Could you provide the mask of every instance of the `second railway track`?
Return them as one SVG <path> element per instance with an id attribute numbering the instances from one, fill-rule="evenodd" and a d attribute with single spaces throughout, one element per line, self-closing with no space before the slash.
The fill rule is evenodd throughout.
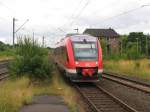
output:
<path id="1" fill-rule="evenodd" d="M 10 62 L 10 60 L 6 60 L 4 61 L 0 61 L 0 81 L 6 79 L 8 76 L 8 71 L 7 67 L 9 62 Z"/>
<path id="2" fill-rule="evenodd" d="M 102 88 L 98 85 L 92 83 L 90 84 L 74 84 L 75 88 L 76 88 L 83 98 L 83 99 L 90 108 L 89 110 L 92 110 L 89 112 L 139 112 L 134 109 L 135 108 L 130 107 L 130 106 L 119 99 L 104 89 Z"/>
<path id="3" fill-rule="evenodd" d="M 130 88 L 136 89 L 145 93 L 146 93 L 150 94 L 150 85 L 146 83 L 144 83 L 134 80 L 127 78 L 117 75 L 111 74 L 113 73 L 104 72 L 102 76 L 102 78 L 115 82 L 125 86 L 132 87 Z"/>
<path id="4" fill-rule="evenodd" d="M 0 81 L 7 78 L 8 76 L 8 70 L 5 68 L 1 69 L 0 70 Z"/>

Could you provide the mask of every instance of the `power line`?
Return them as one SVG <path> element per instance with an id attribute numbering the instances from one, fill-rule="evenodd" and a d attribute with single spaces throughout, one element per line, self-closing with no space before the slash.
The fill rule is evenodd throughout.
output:
<path id="1" fill-rule="evenodd" d="M 0 21 L 1 20 L 9 22 L 13 22 L 3 17 L 0 17 Z"/>
<path id="2" fill-rule="evenodd" d="M 79 17 L 88 5 L 90 2 L 90 0 L 87 0 L 86 4 L 84 6 L 81 10 L 76 17 L 76 18 Z"/>
<path id="3" fill-rule="evenodd" d="M 63 33 L 66 34 L 66 33 L 63 29 L 59 27 L 55 27 L 51 25 L 51 28 L 58 31 Z"/>
<path id="4" fill-rule="evenodd" d="M 66 34 L 66 30 L 65 32 L 61 27 L 55 27 L 52 25 L 50 25 L 52 29 L 59 31 L 65 34 Z"/>
<path id="5" fill-rule="evenodd" d="M 80 0 L 79 5 L 77 5 L 77 6 L 73 12 L 70 18 L 72 18 L 73 17 L 75 12 L 76 12 L 76 10 L 82 2 L 84 0 Z"/>
<path id="6" fill-rule="evenodd" d="M 67 24 L 71 21 L 71 18 L 73 18 L 75 14 L 76 10 L 80 5 L 83 1 L 84 0 L 80 0 L 78 4 L 74 10 L 72 14 L 69 18 L 66 23 L 59 27 L 57 28 L 61 28 Z"/>
<path id="7" fill-rule="evenodd" d="M 121 13 L 111 17 L 104 20 L 104 21 L 107 20 L 117 17 L 128 14 L 129 13 L 137 10 L 143 7 L 137 7 L 139 8 L 132 9 L 128 11 Z"/>
<path id="8" fill-rule="evenodd" d="M 13 10 L 6 5 L 4 5 L 6 4 L 1 1 L 0 2 L 0 5 L 4 6 L 6 8 L 12 13 L 14 14 L 15 13 L 14 10 Z"/>
<path id="9" fill-rule="evenodd" d="M 6 21 L 8 20 L 2 17 L 0 17 L 1 20 L 6 20 Z"/>
<path id="10" fill-rule="evenodd" d="M 87 0 L 87 1 L 83 7 L 82 7 L 80 11 L 75 17 L 76 18 L 78 18 L 82 13 L 88 5 L 90 2 L 90 0 Z M 63 30 L 62 29 L 61 27 L 62 27 L 68 23 L 69 23 L 71 19 L 75 14 L 76 8 L 75 9 L 70 17 L 66 23 L 60 27 L 56 28 L 58 29 L 63 32 L 66 32 Z M 78 3 L 80 4 L 77 6 L 78 9 L 79 5 L 84 1 L 82 0 Z M 72 20 L 70 24 L 72 27 L 72 25 L 75 20 Z M 61 29 L 62 30 L 60 30 L 60 29 Z"/>
<path id="11" fill-rule="evenodd" d="M 64 36 L 67 33 L 64 30 L 58 27 L 54 27 L 53 25 L 50 24 L 47 25 L 52 26 L 48 30 L 51 30 L 51 29 L 56 31 L 56 33 L 53 32 L 54 33 L 50 32 L 50 35 L 54 35 L 56 36 L 61 34 L 58 34 L 57 32 L 60 32 L 63 33 Z M 39 25 L 36 25 L 36 27 L 41 27 Z M 61 35 L 62 35 L 62 34 Z"/>
<path id="12" fill-rule="evenodd" d="M 15 32 L 16 33 L 29 21 L 29 19 L 27 19 Z"/>
<path id="13" fill-rule="evenodd" d="M 139 7 L 129 10 L 119 14 L 113 16 L 102 20 L 101 22 L 103 22 L 111 19 L 116 18 L 120 16 L 122 16 L 135 11 L 147 6 L 150 6 L 149 4 L 145 4 L 147 5 L 143 5 Z M 94 23 L 93 25 L 95 25 Z"/>
<path id="14" fill-rule="evenodd" d="M 58 30 L 64 32 L 62 33 L 66 33 L 63 29 L 59 28 L 57 28 Z"/>
<path id="15" fill-rule="evenodd" d="M 87 1 L 83 7 L 78 14 L 77 14 L 75 18 L 78 19 L 86 8 L 89 4 L 90 2 L 90 0 L 87 0 Z M 74 21 L 75 21 L 75 19 L 69 24 L 72 26 Z"/>
<path id="16" fill-rule="evenodd" d="M 5 2 L 4 4 L 1 0 L 0 2 L 0 6 L 1 5 L 6 8 L 13 13 L 14 13 L 11 8 L 9 8 L 6 4 L 5 6 Z M 2 20 L 3 20 L 11 22 L 11 21 L 5 18 L 1 17 L 0 18 Z"/>

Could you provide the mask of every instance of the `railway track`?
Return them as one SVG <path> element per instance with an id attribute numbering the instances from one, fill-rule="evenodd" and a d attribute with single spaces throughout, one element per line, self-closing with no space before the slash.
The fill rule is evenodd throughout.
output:
<path id="1" fill-rule="evenodd" d="M 83 99 L 86 103 L 88 106 L 90 112 L 139 112 L 139 109 L 134 107 L 134 106 L 132 107 L 127 101 L 126 103 L 118 97 L 115 96 L 109 92 L 104 88 L 97 83 L 98 84 L 94 83 L 88 84 L 84 84 L 78 83 L 80 84 L 74 84 L 77 90 L 81 95 Z M 133 80 L 126 77 L 119 76 L 111 73 L 104 72 L 102 76 L 103 79 L 109 80 L 120 84 L 121 85 L 129 87 L 136 90 L 140 91 L 149 95 L 150 95 L 150 84 L 141 82 L 139 81 Z"/>
<path id="2" fill-rule="evenodd" d="M 93 83 L 87 84 L 83 83 L 85 84 L 74 84 L 74 86 L 81 95 L 83 99 L 86 103 L 87 104 L 89 109 L 88 110 L 88 111 L 93 112 L 138 112 L 138 111 L 131 107 L 127 104 L 122 101 L 107 91 L 103 88 L 98 85 Z"/>
<path id="3" fill-rule="evenodd" d="M 134 80 L 128 78 L 113 74 L 114 73 L 103 72 L 102 78 L 106 79 L 107 80 L 113 81 L 120 84 L 131 88 L 136 89 L 145 93 L 146 93 L 150 94 L 150 84 L 145 83 Z"/>
<path id="4" fill-rule="evenodd" d="M 0 61 L 0 70 L 2 68 L 6 68 L 10 61 L 11 60 L 3 60 L 5 61 Z"/>
<path id="5" fill-rule="evenodd" d="M 9 62 L 10 62 L 10 60 L 6 60 L 4 61 L 0 61 L 0 81 L 6 79 L 8 76 L 8 71 L 7 67 Z"/>

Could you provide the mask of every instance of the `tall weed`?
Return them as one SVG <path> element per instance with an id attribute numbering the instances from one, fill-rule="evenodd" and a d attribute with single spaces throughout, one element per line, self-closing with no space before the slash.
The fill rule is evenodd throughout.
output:
<path id="1" fill-rule="evenodd" d="M 40 79 L 38 80 L 49 79 L 51 77 L 51 73 L 53 68 L 52 64 L 48 59 L 48 50 L 47 50 L 39 45 L 37 41 L 35 41 L 28 37 L 24 37 L 26 38 L 19 38 L 18 45 L 18 47 L 16 49 L 16 54 L 17 54 L 15 58 L 12 62 L 9 67 L 10 69 L 10 74 L 14 77 L 18 77 L 23 76 L 27 74 L 32 79 Z"/>

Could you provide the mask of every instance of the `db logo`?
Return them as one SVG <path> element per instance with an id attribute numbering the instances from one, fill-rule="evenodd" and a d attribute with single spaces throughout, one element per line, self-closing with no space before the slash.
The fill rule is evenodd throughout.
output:
<path id="1" fill-rule="evenodd" d="M 88 67 L 91 65 L 88 63 L 86 63 L 85 66 Z"/>

